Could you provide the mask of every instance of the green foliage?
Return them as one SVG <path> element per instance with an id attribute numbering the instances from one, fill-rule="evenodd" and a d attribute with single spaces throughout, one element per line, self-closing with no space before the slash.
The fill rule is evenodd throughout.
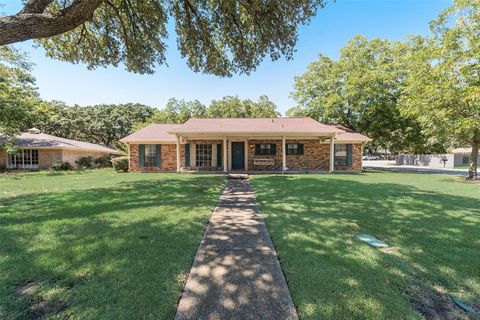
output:
<path id="1" fill-rule="evenodd" d="M 73 169 L 72 165 L 68 162 L 64 162 L 58 161 L 60 162 L 54 162 L 50 167 L 51 170 L 56 171 L 68 171 Z"/>
<path id="2" fill-rule="evenodd" d="M 456 0 L 453 5 L 440 14 L 439 18 L 430 23 L 433 35 L 429 37 L 414 37 L 411 42 L 409 54 L 402 57 L 404 62 L 408 65 L 409 76 L 407 80 L 402 101 L 402 110 L 403 114 L 416 117 L 422 124 L 423 130 L 444 141 L 450 141 L 454 140 L 456 145 L 470 144 L 473 148 L 472 157 L 472 167 L 470 171 L 470 178 L 476 176 L 478 148 L 480 144 L 480 15 L 480 2 L 472 0 Z"/>
<path id="3" fill-rule="evenodd" d="M 87 157 L 82 157 L 75 161 L 78 166 L 83 169 L 89 169 L 93 168 L 94 164 L 94 161 L 93 157 L 89 156 Z"/>
<path id="4" fill-rule="evenodd" d="M 277 110 L 277 106 L 272 102 L 270 101 L 268 97 L 263 95 L 256 102 L 248 99 L 242 100 L 237 96 L 227 96 L 219 100 L 213 100 L 208 108 L 207 115 L 211 118 L 249 118 L 272 117 L 277 117 L 281 115 Z"/>
<path id="5" fill-rule="evenodd" d="M 195 117 L 205 117 L 207 113 L 207 110 L 205 106 L 197 100 L 192 101 L 178 100 L 174 98 L 170 98 L 163 109 L 159 110 L 155 110 L 154 116 L 150 119 L 150 122 L 155 123 L 183 123 L 190 118 Z"/>
<path id="6" fill-rule="evenodd" d="M 155 111 L 153 116 L 145 122 L 139 122 L 133 128 L 139 129 L 151 123 L 183 123 L 192 117 L 203 118 L 223 118 L 227 117 L 240 118 L 271 117 L 276 117 L 280 116 L 276 105 L 270 101 L 268 97 L 263 95 L 256 102 L 248 99 L 243 100 L 236 96 L 227 96 L 219 100 L 213 100 L 208 108 L 197 100 L 192 101 L 180 100 L 172 98 L 168 101 L 165 108 Z"/>
<path id="7" fill-rule="evenodd" d="M 95 166 L 99 168 L 103 168 L 112 167 L 112 157 L 110 156 L 103 156 L 94 160 L 94 162 Z"/>
<path id="8" fill-rule="evenodd" d="M 127 156 L 122 156 L 124 157 L 117 157 L 112 159 L 111 162 L 116 172 L 128 172 L 129 168 L 129 160 Z"/>
<path id="9" fill-rule="evenodd" d="M 34 119 L 29 125 L 38 128 L 46 133 L 72 139 L 90 142 L 103 145 L 114 148 L 120 148 L 119 140 L 129 134 L 133 132 L 136 124 L 145 122 L 154 115 L 154 108 L 139 104 L 105 104 L 85 107 L 75 106 L 69 107 L 62 103 L 57 101 L 49 102 L 42 101 L 35 109 Z"/>
<path id="10" fill-rule="evenodd" d="M 124 64 L 127 70 L 140 73 L 153 73 L 155 66 L 165 64 L 166 56 L 167 22 L 174 21 L 178 47 L 182 57 L 186 58 L 188 66 L 195 71 L 222 76 L 229 76 L 233 73 L 250 73 L 267 55 L 274 61 L 284 56 L 288 59 L 292 58 L 297 37 L 297 26 L 308 22 L 311 16 L 315 15 L 317 9 L 324 4 L 323 0 L 294 0 L 272 1 L 267 4 L 261 1 L 222 1 L 214 0 L 192 1 L 166 1 L 150 0 L 136 1 L 108 0 L 98 7 L 91 19 L 71 31 L 49 38 L 37 40 L 45 49 L 48 56 L 65 61 L 86 63 L 90 69 L 102 66 Z M 50 12 L 55 12 L 63 6 L 62 1 L 56 0 L 48 8 Z"/>
<path id="11" fill-rule="evenodd" d="M 413 151 L 424 150 L 427 143 L 426 137 L 421 134 L 419 123 L 412 117 L 401 115 L 397 104 L 401 94 L 401 86 L 406 75 L 406 71 L 402 64 L 397 62 L 396 57 L 403 55 L 406 49 L 404 44 L 377 39 L 369 40 L 361 36 L 355 36 L 341 51 L 340 58 L 336 61 L 320 54 L 319 60 L 310 64 L 303 75 L 295 78 L 295 88 L 292 96 L 297 102 L 297 106 L 289 110 L 287 114 L 293 116 L 309 116 L 322 122 L 339 124 L 367 135 L 373 139 L 372 148 L 387 148 L 393 151 L 411 150 Z"/>
<path id="12" fill-rule="evenodd" d="M 37 90 L 35 86 L 35 80 L 30 72 L 32 66 L 28 61 L 26 56 L 13 48 L 12 47 L 0 47 L 0 133 L 10 138 L 24 129 L 32 116 L 31 112 L 35 104 L 38 100 Z"/>

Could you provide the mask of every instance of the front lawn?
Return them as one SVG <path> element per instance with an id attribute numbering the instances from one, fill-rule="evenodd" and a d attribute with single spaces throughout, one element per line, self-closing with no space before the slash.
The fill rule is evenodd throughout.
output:
<path id="1" fill-rule="evenodd" d="M 223 176 L 162 174 L 125 174 L 115 173 L 111 170 L 94 170 L 83 172 L 57 173 L 41 172 L 37 173 L 0 175 L 0 319 L 37 319 L 42 318 L 67 319 L 170 319 L 174 316 L 176 304 L 195 253 L 224 181 Z"/>
<path id="2" fill-rule="evenodd" d="M 276 247 L 294 302 L 297 306 L 302 319 L 421 319 L 423 314 L 432 319 L 449 319 L 468 318 L 467 314 L 452 304 L 451 297 L 459 298 L 480 311 L 480 185 L 465 183 L 451 176 L 443 175 L 369 172 L 362 174 L 268 176 L 262 175 L 254 176 L 252 180 L 270 234 Z M 374 249 L 355 238 L 357 233 L 370 233 L 387 242 L 392 247 L 382 250 Z"/>

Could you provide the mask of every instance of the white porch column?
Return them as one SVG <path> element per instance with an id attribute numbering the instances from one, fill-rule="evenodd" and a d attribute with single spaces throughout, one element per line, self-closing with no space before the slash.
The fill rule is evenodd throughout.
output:
<path id="1" fill-rule="evenodd" d="M 227 162 L 228 158 L 227 151 L 227 139 L 228 138 L 224 137 L 223 142 L 223 171 L 226 172 L 227 172 Z"/>
<path id="2" fill-rule="evenodd" d="M 180 138 L 181 137 L 177 136 L 176 149 L 176 163 L 177 168 L 176 170 L 178 174 L 180 171 L 181 166 L 180 157 Z"/>
<path id="3" fill-rule="evenodd" d="M 285 136 L 282 136 L 282 171 L 286 171 L 288 170 L 286 160 L 287 159 L 286 154 L 287 150 L 286 149 L 286 140 Z"/>
<path id="4" fill-rule="evenodd" d="M 332 174 L 334 172 L 334 168 L 335 150 L 335 141 L 334 143 L 335 138 L 335 134 L 331 137 L 330 138 L 330 157 L 329 170 Z"/>

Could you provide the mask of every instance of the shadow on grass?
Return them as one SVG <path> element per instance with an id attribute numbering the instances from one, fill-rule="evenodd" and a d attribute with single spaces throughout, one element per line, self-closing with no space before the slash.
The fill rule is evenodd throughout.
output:
<path id="1" fill-rule="evenodd" d="M 40 300 L 46 302 L 60 300 L 65 301 L 67 308 L 59 316 L 87 319 L 171 319 L 175 312 L 175 306 L 197 247 L 223 184 L 223 177 L 207 177 L 203 176 L 179 179 L 143 180 L 119 184 L 112 188 L 96 188 L 55 193 L 31 194 L 1 200 L 0 231 L 0 317 L 24 319 L 41 317 L 44 310 L 35 310 L 30 306 Z M 29 281 L 35 281 L 41 284 L 39 290 L 31 297 L 19 297 L 14 290 Z"/>
<path id="2" fill-rule="evenodd" d="M 419 281 L 424 285 L 467 300 L 473 304 L 480 304 L 480 280 L 478 276 L 480 261 L 480 221 L 478 197 L 436 193 L 407 184 L 363 181 L 363 177 L 293 176 L 289 179 L 273 176 L 263 176 L 253 179 L 254 184 L 268 228 L 279 254 L 295 302 L 299 308 L 300 314 L 304 319 L 413 319 L 417 317 L 411 308 L 410 299 L 415 299 L 412 287 Z M 382 252 L 369 247 L 353 238 L 356 233 L 371 233 L 393 246 Z M 454 310 L 454 317 L 467 317 Z"/>

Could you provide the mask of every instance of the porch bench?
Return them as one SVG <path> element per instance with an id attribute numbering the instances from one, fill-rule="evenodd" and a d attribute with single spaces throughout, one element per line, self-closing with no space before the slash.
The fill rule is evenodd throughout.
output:
<path id="1" fill-rule="evenodd" d="M 263 166 L 267 166 L 274 165 L 275 162 L 274 159 L 262 158 L 255 158 L 253 162 L 254 165 Z"/>

